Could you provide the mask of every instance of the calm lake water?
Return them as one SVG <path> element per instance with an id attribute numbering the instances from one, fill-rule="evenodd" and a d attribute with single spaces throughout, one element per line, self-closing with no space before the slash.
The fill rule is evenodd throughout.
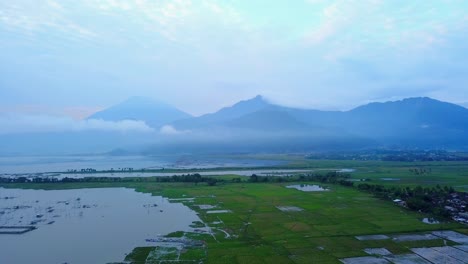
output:
<path id="1" fill-rule="evenodd" d="M 150 239 L 176 231 L 195 231 L 189 226 L 194 221 L 201 221 L 194 211 L 180 203 L 170 203 L 166 198 L 136 192 L 132 189 L 120 188 L 87 189 L 67 190 L 55 190 L 51 191 L 37 190 L 7 189 L 0 188 L 0 226 L 37 226 L 35 230 L 22 234 L 0 234 L 0 263 L 13 263 L 17 264 L 28 263 L 103 263 L 123 261 L 126 255 L 139 246 L 156 246 L 144 239 Z"/>
<path id="2" fill-rule="evenodd" d="M 181 169 L 204 168 L 227 167 L 247 167 L 270 166 L 283 164 L 285 162 L 274 160 L 244 159 L 234 159 L 210 156 L 191 156 L 193 155 L 176 156 L 101 156 L 92 155 L 88 156 L 0 156 L 0 174 L 9 173 L 30 173 L 53 172 L 63 172 L 72 169 L 81 170 L 79 169 L 92 168 L 98 170 L 106 170 L 130 167 L 136 169 L 153 169 L 168 168 Z"/>

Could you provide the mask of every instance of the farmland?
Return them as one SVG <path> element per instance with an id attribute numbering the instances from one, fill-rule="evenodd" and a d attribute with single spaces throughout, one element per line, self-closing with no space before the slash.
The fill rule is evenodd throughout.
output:
<path id="1" fill-rule="evenodd" d="M 183 250 L 151 247 L 138 248 L 126 258 L 134 263 L 146 263 L 146 259 L 160 260 L 201 261 L 205 263 L 340 263 L 339 259 L 369 255 L 363 249 L 370 248 L 385 248 L 394 254 L 402 254 L 411 253 L 411 248 L 437 247 L 457 244 L 440 238 L 420 241 L 397 241 L 393 239 L 375 240 L 357 240 L 356 236 L 376 235 L 423 234 L 438 230 L 452 230 L 468 235 L 468 228 L 464 225 L 446 220 L 436 224 L 423 224 L 422 219 L 430 216 L 397 206 L 390 201 L 376 198 L 372 194 L 360 191 L 356 188 L 332 184 L 320 184 L 329 191 L 305 192 L 285 187 L 293 183 L 270 182 L 266 183 L 253 183 L 248 181 L 248 177 L 241 177 L 240 182 L 231 180 L 239 177 L 234 175 L 209 176 L 217 180 L 217 184 L 211 186 L 205 183 L 169 182 L 156 182 L 153 178 L 135 179 L 119 182 L 24 183 L 3 183 L 2 186 L 8 188 L 65 189 L 106 187 L 125 187 L 178 200 L 197 212 L 203 222 L 213 230 L 213 234 L 189 233 L 174 233 L 169 236 L 189 238 L 204 242 L 202 247 L 187 248 Z M 297 159 L 290 162 L 289 168 L 303 168 L 320 170 L 336 168 L 351 168 L 357 170 L 350 175 L 352 179 L 369 179 L 372 184 L 376 183 L 385 185 L 412 186 L 421 185 L 425 186 L 450 185 L 461 191 L 466 190 L 468 163 L 460 162 L 426 162 L 416 163 L 365 161 L 314 161 Z M 282 207 L 294 207 L 300 210 L 280 210 Z M 385 178 L 394 178 L 399 180 L 385 180 Z M 205 209 L 213 208 L 214 213 Z M 416 168 L 422 172 L 415 173 Z"/>

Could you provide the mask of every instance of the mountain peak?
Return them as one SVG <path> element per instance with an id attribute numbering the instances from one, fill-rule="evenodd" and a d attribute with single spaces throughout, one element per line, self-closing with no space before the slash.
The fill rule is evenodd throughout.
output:
<path id="1" fill-rule="evenodd" d="M 258 100 L 265 101 L 265 99 L 263 95 L 256 95 L 255 97 L 250 100 Z"/>
<path id="2" fill-rule="evenodd" d="M 365 109 L 374 108 L 384 108 L 391 107 L 397 110 L 403 107 L 410 107 L 419 108 L 422 106 L 429 106 L 433 105 L 437 106 L 444 105 L 452 105 L 454 104 L 444 102 L 428 97 L 412 97 L 406 98 L 400 100 L 380 102 L 374 102 L 359 106 L 350 111 L 360 111 Z"/>
<path id="3" fill-rule="evenodd" d="M 200 126 L 210 124 L 214 124 L 218 122 L 222 122 L 241 117 L 241 116 L 255 112 L 273 106 L 268 102 L 267 102 L 263 96 L 258 95 L 250 99 L 240 101 L 231 106 L 225 107 L 214 113 L 206 114 L 191 120 L 181 120 L 175 123 L 176 127 L 185 129 L 186 128 L 193 128 L 194 124 L 199 124 L 195 126 Z"/>
<path id="4" fill-rule="evenodd" d="M 262 107 L 270 105 L 270 103 L 266 100 L 264 96 L 260 95 L 258 95 L 250 99 L 240 101 L 232 106 L 233 107 L 241 105 L 254 105 Z"/>
<path id="5" fill-rule="evenodd" d="M 144 121 L 149 125 L 153 127 L 158 127 L 176 120 L 192 117 L 190 115 L 177 109 L 169 104 L 155 100 L 151 98 L 139 96 L 133 96 L 122 102 L 96 113 L 87 118 L 90 119 L 100 119 L 110 121 L 133 120 L 139 120 Z"/>
<path id="6" fill-rule="evenodd" d="M 412 102 L 419 103 L 436 102 L 441 103 L 443 102 L 429 97 L 409 97 L 411 98 L 406 98 L 401 100 L 401 102 Z"/>

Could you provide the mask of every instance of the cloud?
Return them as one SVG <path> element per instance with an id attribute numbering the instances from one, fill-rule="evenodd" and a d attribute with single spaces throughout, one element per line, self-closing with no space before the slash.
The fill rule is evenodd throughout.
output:
<path id="1" fill-rule="evenodd" d="M 85 105 L 90 107 L 113 104 L 133 95 L 141 95 L 163 99 L 190 113 L 201 114 L 215 111 L 239 100 L 261 94 L 283 103 L 310 108 L 345 109 L 373 99 L 389 99 L 408 95 L 431 96 L 443 100 L 468 100 L 464 85 L 468 80 L 467 60 L 468 22 L 468 1 L 422 1 L 332 0 L 270 1 L 268 10 L 260 4 L 248 1 L 186 0 L 112 0 L 52 1 L 16 0 L 12 1 L 0 1 L 0 53 L 0 104 L 10 104 Z"/>
<path id="2" fill-rule="evenodd" d="M 172 126 L 170 125 L 164 125 L 164 126 L 160 128 L 160 133 L 164 135 L 177 135 L 190 133 L 190 131 L 186 130 L 178 130 Z"/>
<path id="3" fill-rule="evenodd" d="M 71 10 L 55 1 L 50 0 L 41 4 L 36 1 L 20 0 L 20 1 L 0 3 L 0 27 L 4 27 L 9 30 L 18 30 L 32 39 L 36 39 L 40 33 L 46 34 L 53 30 L 57 33 L 55 36 L 61 35 L 66 39 L 70 39 L 82 41 L 88 41 L 97 37 L 96 33 L 75 20 L 71 14 Z"/>
<path id="4" fill-rule="evenodd" d="M 130 132 L 136 132 L 147 133 L 155 131 L 147 125 L 144 121 L 124 120 L 115 122 L 96 119 L 82 120 L 73 120 L 73 118 L 42 115 L 1 114 L 0 117 L 0 134 L 28 133 L 45 132 L 77 132 L 92 131 L 115 132 L 125 133 Z"/>

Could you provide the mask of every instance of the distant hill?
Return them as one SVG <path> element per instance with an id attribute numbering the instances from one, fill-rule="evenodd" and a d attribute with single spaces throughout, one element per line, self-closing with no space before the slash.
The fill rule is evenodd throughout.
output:
<path id="1" fill-rule="evenodd" d="M 356 108 L 344 114 L 345 118 L 342 121 L 347 127 L 357 134 L 382 140 L 394 143 L 410 144 L 410 142 L 416 143 L 425 146 L 435 145 L 444 146 L 453 146 L 467 142 L 468 130 L 468 109 L 457 105 L 440 101 L 425 97 L 411 98 L 393 102 L 377 103 L 373 103 Z"/>
<path id="2" fill-rule="evenodd" d="M 299 109 L 280 106 L 269 103 L 261 95 L 249 100 L 242 101 L 230 107 L 223 108 L 217 112 L 198 117 L 177 121 L 172 124 L 177 128 L 203 131 L 214 128 L 235 129 L 240 134 L 239 129 L 247 131 L 257 131 L 264 134 L 288 131 L 294 134 L 307 134 L 309 139 L 301 142 L 312 142 L 325 137 L 329 139 L 334 137 L 347 138 L 349 142 L 358 138 L 362 142 L 376 142 L 381 145 L 438 148 L 452 148 L 462 146 L 468 146 L 468 109 L 457 105 L 440 101 L 425 97 L 412 98 L 396 101 L 363 105 L 349 111 L 326 111 Z M 366 139 L 370 141 L 361 140 Z"/>
<path id="3" fill-rule="evenodd" d="M 173 123 L 174 126 L 180 129 L 186 129 L 201 128 L 211 126 L 219 126 L 221 123 L 229 121 L 260 110 L 264 109 L 273 105 L 266 101 L 262 96 L 259 95 L 249 100 L 240 101 L 232 106 L 223 108 L 214 113 L 206 114 L 199 117 L 195 117 L 188 119 L 180 120 Z"/>
<path id="4" fill-rule="evenodd" d="M 98 112 L 88 117 L 88 119 L 100 119 L 108 121 L 137 120 L 145 121 L 146 124 L 154 128 L 158 128 L 163 125 L 170 123 L 176 120 L 190 118 L 190 115 L 168 104 L 160 102 L 144 97 L 132 97 L 127 100 L 114 106 L 112 106 L 104 110 Z"/>

